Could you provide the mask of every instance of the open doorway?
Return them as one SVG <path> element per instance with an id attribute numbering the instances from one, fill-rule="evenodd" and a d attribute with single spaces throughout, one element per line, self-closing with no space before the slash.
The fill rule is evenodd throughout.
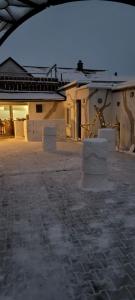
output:
<path id="1" fill-rule="evenodd" d="M 19 120 L 17 121 L 21 121 L 25 120 L 28 113 L 28 105 L 15 105 L 3 104 L 5 105 L 0 104 L 0 135 L 1 137 L 5 137 L 14 136 L 14 121 Z"/>
<path id="2" fill-rule="evenodd" d="M 81 139 L 81 100 L 77 100 L 76 103 L 76 116 L 77 130 L 77 139 Z"/>

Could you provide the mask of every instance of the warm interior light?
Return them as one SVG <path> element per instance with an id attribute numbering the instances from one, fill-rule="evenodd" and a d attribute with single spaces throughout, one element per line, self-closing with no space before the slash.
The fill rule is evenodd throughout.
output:
<path id="1" fill-rule="evenodd" d="M 26 115 L 28 114 L 28 105 L 13 105 L 13 118 L 14 120 L 19 119 L 26 119 Z"/>
<path id="2" fill-rule="evenodd" d="M 26 117 L 28 114 L 28 105 L 12 105 L 13 117 L 14 120 L 21 119 L 26 119 Z M 0 105 L 0 119 L 2 120 L 6 120 L 4 119 L 9 120 L 10 118 L 10 114 L 9 105 Z"/>

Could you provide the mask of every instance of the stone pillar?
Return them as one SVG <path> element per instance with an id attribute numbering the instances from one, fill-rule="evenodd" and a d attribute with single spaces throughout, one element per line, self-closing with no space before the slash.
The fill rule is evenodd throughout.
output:
<path id="1" fill-rule="evenodd" d="M 20 121 L 16 120 L 14 122 L 14 130 L 15 138 L 24 138 L 24 121 Z"/>
<path id="2" fill-rule="evenodd" d="M 102 128 L 98 130 L 98 137 L 101 138 L 105 138 L 108 142 L 108 151 L 110 152 L 114 152 L 116 149 L 116 129 L 108 128 Z"/>
<path id="3" fill-rule="evenodd" d="M 110 190 L 112 187 L 108 180 L 108 169 L 107 165 L 108 147 L 108 143 L 106 139 L 100 138 L 92 138 L 88 139 L 85 139 L 83 145 L 83 152 L 82 173 L 82 180 L 81 184 L 83 189 L 86 190 L 95 192 L 104 191 Z"/>
<path id="4" fill-rule="evenodd" d="M 43 150 L 46 151 L 51 152 L 55 152 L 56 150 L 56 127 L 47 127 L 43 128 L 43 133 L 42 140 Z"/>

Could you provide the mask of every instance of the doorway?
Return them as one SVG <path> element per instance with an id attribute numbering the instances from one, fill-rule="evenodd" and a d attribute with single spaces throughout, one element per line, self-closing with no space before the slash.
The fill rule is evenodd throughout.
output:
<path id="1" fill-rule="evenodd" d="M 7 137 L 12 136 L 10 137 L 14 136 L 14 126 L 13 117 L 12 106 L 8 105 L 0 105 L 0 137 Z"/>
<path id="2" fill-rule="evenodd" d="M 14 121 L 22 121 L 26 119 L 26 115 L 28 114 L 28 105 L 23 105 L 21 104 L 19 105 L 15 103 L 11 105 L 7 104 L 1 104 L 0 102 L 0 137 L 10 137 L 14 136 Z"/>
<path id="3" fill-rule="evenodd" d="M 77 130 L 77 138 L 80 139 L 81 139 L 81 100 L 77 100 L 76 103 L 76 116 Z"/>

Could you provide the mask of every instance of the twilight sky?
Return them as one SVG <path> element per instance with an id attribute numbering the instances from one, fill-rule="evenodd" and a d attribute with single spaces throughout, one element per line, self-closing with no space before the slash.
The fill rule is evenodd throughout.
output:
<path id="1" fill-rule="evenodd" d="M 76 2 L 50 8 L 35 16 L 26 22 L 12 34 L 0 49 L 0 62 L 1 62 L 8 57 L 11 56 L 20 63 L 26 65 L 49 66 L 53 65 L 55 63 L 60 66 L 74 67 L 79 59 L 82 59 L 85 67 L 98 68 L 105 68 L 126 75 L 135 75 L 135 7 L 110 2 L 105 2 L 93 0 L 93 1 Z"/>

